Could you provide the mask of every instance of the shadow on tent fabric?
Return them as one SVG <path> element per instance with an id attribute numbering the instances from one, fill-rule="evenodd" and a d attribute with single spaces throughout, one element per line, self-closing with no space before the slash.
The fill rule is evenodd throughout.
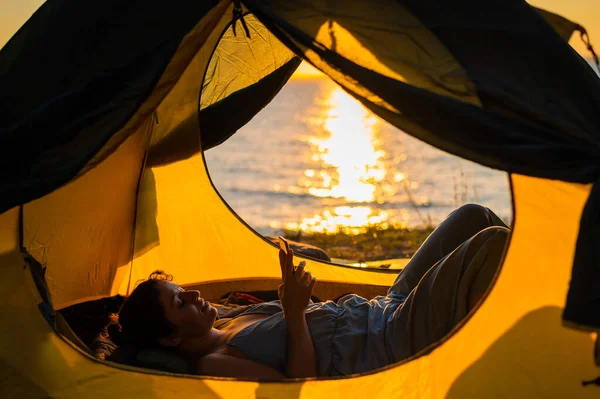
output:
<path id="1" fill-rule="evenodd" d="M 25 374 L 21 372 L 3 360 L 0 360 L 0 382 L 3 389 L 9 392 L 18 393 L 20 398 L 49 398 L 51 395 L 34 382 Z"/>
<path id="2" fill-rule="evenodd" d="M 145 168 L 139 185 L 136 214 L 136 225 L 134 250 L 133 257 L 134 259 L 144 254 L 154 248 L 160 245 L 160 238 L 157 223 L 158 210 L 156 184 L 154 174 L 151 168 Z"/>
<path id="3" fill-rule="evenodd" d="M 512 397 L 515 393 L 515 385 L 526 392 L 533 390 L 539 394 L 544 392 L 553 397 L 566 397 L 560 393 L 572 394 L 574 386 L 580 386 L 582 379 L 594 377 L 589 375 L 589 370 L 582 368 L 581 354 L 590 354 L 590 364 L 594 363 L 592 357 L 593 339 L 588 334 L 567 329 L 562 326 L 562 309 L 558 307 L 544 307 L 531 312 L 523 317 L 485 352 L 482 357 L 460 375 L 452 385 L 446 397 L 448 399 L 455 399 L 469 397 Z M 528 372 L 539 368 L 559 370 L 557 380 L 539 380 L 534 377 L 540 373 Z M 518 397 L 525 395 L 523 391 Z"/>
<path id="4" fill-rule="evenodd" d="M 300 392 L 302 389 L 303 384 L 273 384 L 263 383 L 259 384 L 255 392 L 255 398 L 259 399 L 279 397 L 289 399 L 294 399 L 300 397 Z"/>

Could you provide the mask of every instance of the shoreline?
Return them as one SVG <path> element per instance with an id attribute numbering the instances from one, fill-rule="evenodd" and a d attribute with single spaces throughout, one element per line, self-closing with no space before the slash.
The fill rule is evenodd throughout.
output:
<path id="1" fill-rule="evenodd" d="M 434 226 L 415 228 L 392 227 L 383 228 L 379 226 L 367 226 L 365 232 L 356 234 L 347 233 L 342 230 L 332 233 L 305 232 L 300 230 L 283 230 L 282 235 L 287 239 L 317 247 L 325 251 L 330 258 L 359 262 L 377 261 L 391 259 L 410 258 L 435 228 Z"/>

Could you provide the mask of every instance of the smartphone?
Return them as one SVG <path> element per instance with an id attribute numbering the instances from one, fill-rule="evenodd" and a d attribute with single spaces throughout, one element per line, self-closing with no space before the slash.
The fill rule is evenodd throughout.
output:
<path id="1" fill-rule="evenodd" d="M 278 239 L 280 248 L 287 254 L 288 254 L 288 252 L 289 244 L 285 238 L 281 236 L 279 236 Z"/>

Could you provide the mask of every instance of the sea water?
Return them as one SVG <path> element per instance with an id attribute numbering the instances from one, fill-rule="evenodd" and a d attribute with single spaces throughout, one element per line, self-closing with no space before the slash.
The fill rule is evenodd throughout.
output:
<path id="1" fill-rule="evenodd" d="M 261 234 L 276 234 L 285 229 L 334 232 L 340 229 L 358 233 L 368 225 L 417 227 L 429 224 L 436 225 L 454 209 L 464 203 L 475 202 L 489 207 L 509 224 L 513 218 L 508 173 L 490 169 L 446 153 L 420 141 L 377 117 L 328 79 L 292 79 L 268 106 L 249 123 L 223 144 L 207 151 L 205 155 L 211 179 L 224 199 L 239 216 Z"/>

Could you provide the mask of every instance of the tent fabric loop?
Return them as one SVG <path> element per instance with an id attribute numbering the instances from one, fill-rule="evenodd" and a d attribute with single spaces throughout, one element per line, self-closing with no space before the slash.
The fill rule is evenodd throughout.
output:
<path id="1" fill-rule="evenodd" d="M 590 52 L 592 56 L 598 71 L 600 74 L 600 60 L 593 47 L 591 43 L 591 41 L 588 34 L 586 30 L 583 26 L 579 25 L 577 25 L 576 30 L 578 30 L 580 34 L 580 37 L 586 47 L 586 49 Z"/>
<path id="2" fill-rule="evenodd" d="M 240 0 L 235 0 L 234 3 L 233 14 L 232 23 L 231 21 L 232 27 L 233 35 L 237 37 L 236 29 L 237 21 L 239 20 L 245 32 L 246 38 L 251 38 L 250 32 L 246 22 L 244 19 L 244 14 L 242 6 Z"/>
<path id="3" fill-rule="evenodd" d="M 598 377 L 592 380 L 582 381 L 582 386 L 595 385 L 600 386 L 600 377 Z"/>

